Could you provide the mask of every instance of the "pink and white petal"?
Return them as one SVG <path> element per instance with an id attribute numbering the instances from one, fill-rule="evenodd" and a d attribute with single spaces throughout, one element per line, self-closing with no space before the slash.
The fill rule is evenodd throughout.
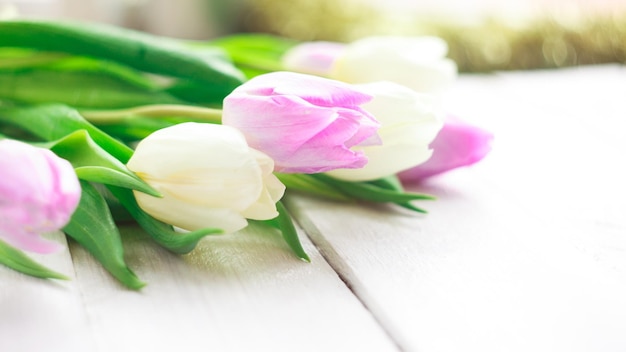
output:
<path id="1" fill-rule="evenodd" d="M 307 42 L 297 45 L 286 52 L 281 59 L 283 65 L 287 70 L 316 75 L 327 76 L 330 74 L 334 61 L 340 56 L 347 45 L 341 43 L 320 41 L 318 42 Z"/>
<path id="2" fill-rule="evenodd" d="M 399 174 L 400 179 L 405 183 L 417 182 L 426 178 L 440 174 L 457 168 L 471 165 L 481 160 L 490 152 L 493 139 L 493 134 L 479 127 L 470 124 L 454 117 L 448 117 L 446 122 L 441 130 L 431 145 L 433 149 L 433 155 L 428 161 L 416 167 Z"/>
<path id="3" fill-rule="evenodd" d="M 8 229 L 0 228 L 0 239 L 2 239 L 10 245 L 20 249 L 36 253 L 45 254 L 52 253 L 60 250 L 64 247 L 56 242 L 41 237 L 41 233 L 30 232 L 23 229 L 17 228 Z"/>
<path id="4" fill-rule="evenodd" d="M 356 89 L 352 85 L 342 82 L 315 76 L 291 72 L 274 72 L 255 77 L 238 88 L 233 93 L 245 92 L 251 95 L 260 95 L 264 96 L 275 95 L 292 95 L 301 97 L 304 100 L 314 105 L 328 107 L 346 107 L 357 106 L 372 100 L 371 96 Z"/>

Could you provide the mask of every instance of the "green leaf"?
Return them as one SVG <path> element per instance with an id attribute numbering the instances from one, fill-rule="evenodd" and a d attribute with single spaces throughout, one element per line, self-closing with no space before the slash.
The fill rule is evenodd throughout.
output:
<path id="1" fill-rule="evenodd" d="M 14 48 L 0 48 L 0 70 L 11 70 L 29 67 L 37 67 L 52 63 L 62 59 L 66 57 L 66 55 L 58 53 L 40 52 L 33 50 Z"/>
<path id="2" fill-rule="evenodd" d="M 335 200 L 346 201 L 350 200 L 350 198 L 341 193 L 338 189 L 324 182 L 317 180 L 314 176 L 307 174 L 289 174 L 275 173 L 276 177 L 284 184 L 288 190 L 295 190 Z"/>
<path id="3" fill-rule="evenodd" d="M 311 261 L 308 255 L 303 248 L 300 241 L 291 217 L 283 203 L 279 201 L 275 204 L 279 213 L 278 217 L 268 220 L 262 221 L 280 230 L 285 241 L 296 256 L 302 260 L 307 262 Z"/>
<path id="4" fill-rule="evenodd" d="M 133 116 L 127 119 L 111 124 L 107 123 L 105 124 L 101 124 L 97 122 L 94 122 L 102 131 L 123 141 L 138 141 L 143 139 L 152 133 L 160 129 L 174 125 L 175 123 L 168 120 L 151 118 L 149 117 Z"/>
<path id="5" fill-rule="evenodd" d="M 415 200 L 435 200 L 433 196 L 424 194 L 405 192 L 400 190 L 385 188 L 373 183 L 361 182 L 352 182 L 339 180 L 325 174 L 312 174 L 311 176 L 318 180 L 334 187 L 339 190 L 344 194 L 353 198 L 367 201 L 384 203 L 388 202 L 397 204 L 406 208 L 420 212 L 425 212 L 425 211 L 408 203 Z"/>
<path id="6" fill-rule="evenodd" d="M 46 141 L 54 141 L 62 138 L 78 130 L 86 130 L 95 143 L 96 143 L 114 157 L 124 164 L 128 162 L 133 153 L 132 149 L 97 128 L 87 121 L 79 114 L 77 110 L 61 104 L 50 104 L 32 107 L 6 108 L 0 107 L 0 120 L 12 124 L 21 128 Z"/>
<path id="7" fill-rule="evenodd" d="M 155 196 L 160 196 L 159 192 L 139 178 L 118 160 L 109 154 L 92 140 L 86 130 L 78 130 L 56 141 L 43 144 L 42 145 L 48 148 L 60 157 L 70 161 L 76 172 L 78 177 L 84 180 L 119 186 L 134 189 Z"/>
<path id="8" fill-rule="evenodd" d="M 245 72 L 248 78 L 268 72 L 284 70 L 281 60 L 284 53 L 299 42 L 293 40 L 276 36 L 261 34 L 239 34 L 230 36 L 223 37 L 205 44 L 211 46 L 217 46 L 225 50 L 233 60 L 237 66 Z"/>
<path id="9" fill-rule="evenodd" d="M 102 109 L 113 109 L 152 104 L 181 104 L 183 101 L 165 92 L 138 86 L 136 82 L 131 83 L 112 75 L 108 72 L 88 71 L 73 71 L 48 68 L 38 68 L 15 71 L 0 71 L 0 97 L 6 99 L 28 104 L 34 104 L 57 103 L 70 105 L 79 108 Z"/>
<path id="10" fill-rule="evenodd" d="M 163 92 L 179 99 L 181 99 L 193 104 L 200 104 L 213 107 L 221 107 L 224 97 L 228 95 L 213 93 L 207 95 L 207 91 L 211 88 L 201 81 L 189 79 L 179 79 L 170 86 L 164 89 Z"/>
<path id="11" fill-rule="evenodd" d="M 157 191 L 137 177 L 132 177 L 125 173 L 113 169 L 96 166 L 85 166 L 76 168 L 75 171 L 79 179 L 83 180 L 132 189 L 158 197 L 162 196 Z"/>
<path id="12" fill-rule="evenodd" d="M 400 192 L 404 192 L 404 189 L 398 177 L 394 175 L 395 176 L 391 176 L 377 180 L 370 181 L 366 182 L 368 183 L 381 188 Z M 427 213 L 427 211 L 423 209 L 416 206 L 409 202 L 396 202 L 396 204 L 407 209 L 418 212 L 423 213 Z"/>
<path id="13" fill-rule="evenodd" d="M 124 251 L 119 231 L 114 222 L 104 199 L 92 185 L 85 181 L 81 181 L 82 193 L 81 199 L 78 207 L 64 231 L 86 249 L 103 265 L 105 269 L 126 286 L 133 289 L 139 289 L 146 285 L 131 270 L 127 265 L 124 258 Z"/>
<path id="14" fill-rule="evenodd" d="M 146 90 L 153 91 L 159 90 L 162 86 L 156 80 L 152 79 L 143 73 L 127 66 L 116 63 L 112 61 L 76 56 L 66 56 L 64 59 L 57 60 L 43 66 L 57 71 L 68 72 L 89 72 L 103 74 L 116 79 L 121 80 L 136 87 L 142 88 Z"/>
<path id="15" fill-rule="evenodd" d="M 188 253 L 195 248 L 198 242 L 207 235 L 221 234 L 223 231 L 220 229 L 208 228 L 186 233 L 181 233 L 174 231 L 173 227 L 155 219 L 141 209 L 137 203 L 132 191 L 122 188 L 110 186 L 108 189 L 113 195 L 126 209 L 137 222 L 150 236 L 158 244 L 171 251 L 180 254 Z"/>
<path id="16" fill-rule="evenodd" d="M 27 48 L 32 48 L 44 51 L 60 52 L 112 61 L 143 71 L 168 76 L 202 82 L 206 88 L 207 96 L 213 99 L 217 96 L 224 97 L 244 81 L 244 77 L 231 63 L 223 51 L 218 48 L 205 48 L 201 51 L 194 50 L 180 41 L 111 26 L 82 23 L 31 21 L 0 21 L 0 46 Z"/>
<path id="17" fill-rule="evenodd" d="M 378 187 L 390 190 L 392 190 L 400 192 L 404 192 L 404 188 L 401 183 L 397 176 L 393 175 L 394 176 L 390 176 L 376 180 L 368 181 L 365 183 L 371 184 Z"/>
<path id="18" fill-rule="evenodd" d="M 14 270 L 34 277 L 50 279 L 70 280 L 66 276 L 51 270 L 33 260 L 20 250 L 15 248 L 0 240 L 0 263 Z"/>

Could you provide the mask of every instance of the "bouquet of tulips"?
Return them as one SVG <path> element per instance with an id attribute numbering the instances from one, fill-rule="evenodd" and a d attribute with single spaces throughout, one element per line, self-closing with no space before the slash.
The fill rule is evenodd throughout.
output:
<path id="1" fill-rule="evenodd" d="M 118 28 L 75 23 L 28 21 L 0 21 L 0 263 L 30 275 L 46 278 L 63 278 L 29 258 L 23 251 L 47 253 L 58 249 L 59 245 L 41 236 L 60 229 L 88 250 L 118 281 L 135 290 L 145 285 L 125 263 L 117 221 L 132 218 L 155 242 L 176 253 L 188 253 L 207 235 L 235 232 L 255 222 L 265 222 L 277 229 L 297 256 L 308 261 L 287 210 L 280 201 L 286 190 L 305 192 L 332 199 L 391 203 L 423 213 L 412 201 L 433 199 L 428 195 L 404 192 L 401 181 L 412 182 L 480 160 L 488 151 L 491 134 L 447 115 L 437 95 L 456 78 L 455 64 L 446 58 L 446 44 L 437 38 L 369 38 L 349 44 L 329 43 L 296 43 L 287 39 L 258 35 L 238 35 L 205 42 L 193 42 L 152 36 Z"/>

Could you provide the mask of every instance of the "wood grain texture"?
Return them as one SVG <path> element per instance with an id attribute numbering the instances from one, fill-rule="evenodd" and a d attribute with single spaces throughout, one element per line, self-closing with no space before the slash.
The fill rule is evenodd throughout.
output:
<path id="1" fill-rule="evenodd" d="M 128 291 L 112 280 L 90 256 L 80 248 L 72 246 L 78 284 L 89 321 L 89 326 L 100 351 L 265 351 L 289 351 L 360 350 L 397 351 L 396 347 L 383 330 L 327 264 L 308 240 L 304 239 L 305 248 L 311 256 L 312 263 L 304 263 L 295 258 L 283 242 L 278 233 L 268 228 L 251 227 L 239 233 L 205 239 L 193 253 L 182 257 L 168 253 L 140 236 L 136 227 L 123 228 L 129 263 L 139 276 L 150 284 L 140 292 Z"/>
<path id="2" fill-rule="evenodd" d="M 45 280 L 37 279 L 20 274 L 0 265 L 0 351 L 16 352 L 53 351 L 91 351 L 95 350 L 95 344 L 87 330 L 87 317 L 83 308 L 79 291 L 77 287 L 72 262 L 69 250 L 66 249 L 57 253 L 46 255 L 29 254 L 33 259 L 50 268 L 69 277 L 71 281 Z M 49 234 L 50 239 L 66 244 L 65 237 L 61 232 Z"/>
<path id="3" fill-rule="evenodd" d="M 425 218 L 387 207 L 375 206 L 358 207 L 303 197 L 290 197 L 288 203 L 305 230 L 366 305 L 406 351 L 622 351 L 626 349 L 626 255 L 626 201 L 624 145 L 612 129 L 624 130 L 626 110 L 622 102 L 626 75 L 622 67 L 610 66 L 590 69 L 463 77 L 448 99 L 456 115 L 471 119 L 493 131 L 496 137 L 492 154 L 480 164 L 431 179 L 413 189 L 434 194 L 440 199 L 432 203 L 419 203 L 431 212 Z"/>

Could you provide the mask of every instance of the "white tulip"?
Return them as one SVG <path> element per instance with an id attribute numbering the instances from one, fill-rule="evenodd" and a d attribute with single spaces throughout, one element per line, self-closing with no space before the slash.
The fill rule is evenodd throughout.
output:
<path id="1" fill-rule="evenodd" d="M 190 231 L 202 228 L 219 228 L 228 233 L 236 231 L 248 225 L 246 219 L 265 220 L 278 216 L 275 203 L 284 195 L 285 187 L 272 173 L 274 166 L 274 161 L 264 154 L 249 147 L 243 135 L 236 129 L 228 126 L 196 123 L 184 123 L 157 131 L 140 142 L 128 165 L 129 169 L 161 193 L 163 198 L 153 197 L 140 192 L 134 192 L 139 205 L 143 210 L 157 219 L 182 229 Z"/>
<path id="2" fill-rule="evenodd" d="M 439 94 L 456 79 L 457 67 L 453 60 L 445 58 L 448 50 L 446 42 L 437 37 L 411 37 L 380 36 L 361 39 L 347 45 L 334 63 L 329 76 L 334 79 L 351 83 L 366 83 L 380 81 L 391 81 L 411 88 L 418 92 Z"/>
<path id="3" fill-rule="evenodd" d="M 376 36 L 364 38 L 347 44 L 331 42 L 305 42 L 295 46 L 286 52 L 282 58 L 282 64 L 287 70 L 324 76 L 333 79 L 350 83 L 367 83 L 381 81 L 389 81 L 404 85 L 422 93 L 439 94 L 455 81 L 457 74 L 457 68 L 454 61 L 445 57 L 448 50 L 447 43 L 440 38 L 429 36 L 404 37 L 398 36 Z"/>
<path id="4" fill-rule="evenodd" d="M 381 125 L 378 133 L 382 141 L 382 145 L 354 147 L 355 151 L 362 151 L 368 159 L 368 163 L 362 169 L 337 169 L 327 173 L 336 178 L 351 181 L 365 181 L 387 177 L 425 162 L 432 154 L 429 144 L 433 141 L 443 124 L 443 112 L 432 96 L 421 94 L 401 85 L 389 82 L 377 82 L 368 84 L 359 85 L 362 91 L 373 96 L 373 100 L 361 106 L 377 118 Z"/>

